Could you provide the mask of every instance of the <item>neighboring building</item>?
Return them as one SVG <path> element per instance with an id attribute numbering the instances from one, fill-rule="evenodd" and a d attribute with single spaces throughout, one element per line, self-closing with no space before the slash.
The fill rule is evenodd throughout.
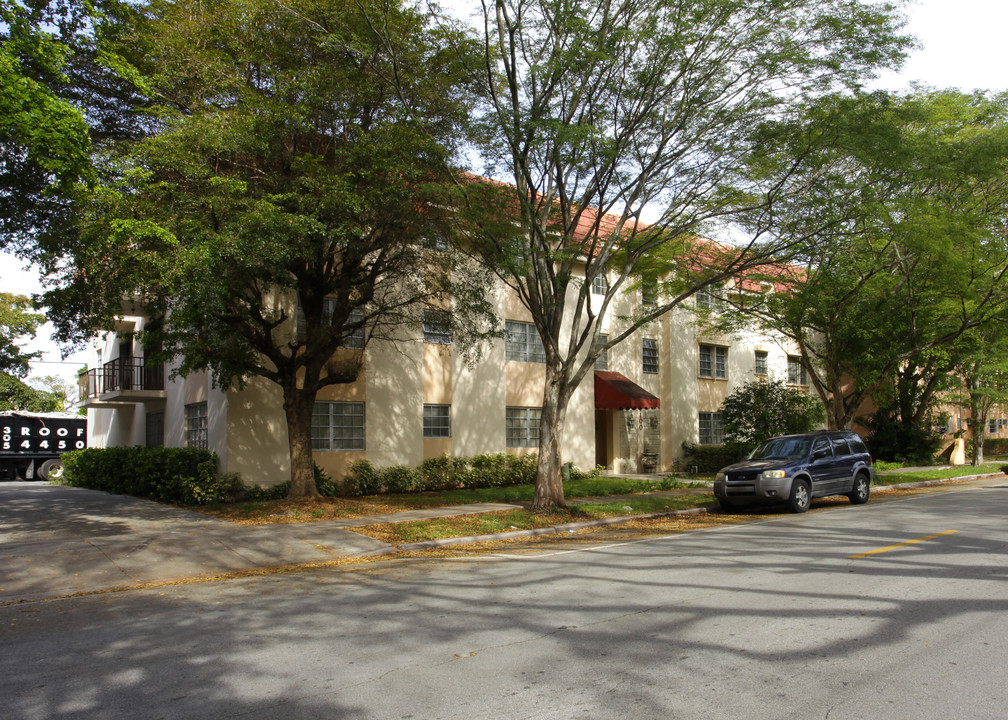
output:
<path id="1" fill-rule="evenodd" d="M 503 452 L 534 452 L 538 443 L 538 422 L 545 376 L 542 347 L 526 310 L 514 296 L 497 289 L 496 304 L 506 326 L 505 338 L 494 341 L 476 367 L 465 366 L 434 311 L 425 314 L 423 331 L 409 332 L 393 349 L 378 340 L 367 347 L 362 375 L 351 385 L 326 387 L 318 395 L 313 421 L 314 462 L 335 477 L 343 477 L 352 463 L 365 458 L 377 466 L 417 465 L 425 458 Z M 779 339 L 755 333 L 710 336 L 698 328 L 693 308 L 680 308 L 646 326 L 598 360 L 594 384 L 589 378 L 576 390 L 568 409 L 562 458 L 586 469 L 599 464 L 616 473 L 668 471 L 677 466 L 683 441 L 714 444 L 722 442 L 721 403 L 736 387 L 758 378 L 777 378 L 807 388 L 807 376 L 794 349 Z M 206 372 L 170 380 L 171 369 L 149 364 L 135 336 L 148 320 L 134 308 L 125 308 L 115 328 L 93 340 L 88 374 L 81 376 L 81 406 L 88 410 L 89 447 L 135 445 L 209 448 L 219 456 L 222 471 L 239 472 L 247 482 L 267 485 L 289 479 L 288 441 L 280 388 L 256 376 L 241 390 L 216 390 Z M 646 290 L 629 293 L 615 302 L 603 324 L 603 333 L 611 336 L 640 303 L 654 302 Z M 695 302 L 709 311 L 710 298 L 702 293 Z"/>

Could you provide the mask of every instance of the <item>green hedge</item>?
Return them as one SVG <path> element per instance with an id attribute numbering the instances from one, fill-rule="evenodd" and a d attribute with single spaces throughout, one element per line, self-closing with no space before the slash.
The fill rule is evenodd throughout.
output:
<path id="1" fill-rule="evenodd" d="M 67 485 L 150 499 L 161 502 L 184 505 L 201 505 L 222 502 L 243 488 L 237 474 L 218 475 L 216 455 L 206 450 L 175 448 L 118 447 L 102 449 L 89 449 L 67 452 L 61 456 L 64 468 L 62 482 Z"/>
<path id="2" fill-rule="evenodd" d="M 984 451 L 985 455 L 1008 455 L 1008 438 L 986 438 L 984 442 Z"/>
<path id="3" fill-rule="evenodd" d="M 725 466 L 735 463 L 745 458 L 754 447 L 750 445 L 737 443 L 718 445 L 699 445 L 684 441 L 681 445 L 683 452 L 683 458 L 682 463 L 686 471 L 696 467 L 699 474 L 711 474 L 715 473 Z"/>
<path id="4" fill-rule="evenodd" d="M 344 478 L 340 488 L 341 494 L 350 496 L 369 495 L 384 493 L 412 493 L 444 490 L 511 486 L 534 483 L 536 474 L 537 458 L 536 454 L 518 455 L 499 453 L 473 456 L 469 458 L 453 458 L 445 456 L 425 460 L 420 467 L 396 466 L 377 468 L 366 460 L 356 462 L 350 468 L 350 473 Z"/>

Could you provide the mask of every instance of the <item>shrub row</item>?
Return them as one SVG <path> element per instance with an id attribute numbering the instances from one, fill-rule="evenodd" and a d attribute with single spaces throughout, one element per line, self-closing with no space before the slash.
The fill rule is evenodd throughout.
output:
<path id="1" fill-rule="evenodd" d="M 753 445 L 741 443 L 733 443 L 718 445 L 700 445 L 684 441 L 681 445 L 683 452 L 682 468 L 688 471 L 695 467 L 697 472 L 703 474 L 710 474 L 715 473 L 726 466 L 742 460 L 753 449 Z"/>
<path id="2" fill-rule="evenodd" d="M 238 473 L 217 474 L 217 455 L 206 450 L 179 448 L 118 447 L 101 449 L 95 448 L 64 453 L 61 457 L 64 469 L 62 482 L 67 485 L 150 499 L 161 502 L 184 505 L 201 505 L 222 502 L 243 489 Z"/>
<path id="3" fill-rule="evenodd" d="M 537 456 L 533 454 L 519 456 L 505 453 L 479 455 L 467 458 L 442 456 L 425 460 L 419 467 L 397 466 L 377 468 L 365 459 L 350 466 L 350 472 L 338 487 L 333 485 L 335 491 L 348 496 L 370 495 L 384 493 L 411 493 L 457 489 L 500 487 L 533 483 L 536 475 Z M 320 493 L 326 494 L 319 486 Z"/>

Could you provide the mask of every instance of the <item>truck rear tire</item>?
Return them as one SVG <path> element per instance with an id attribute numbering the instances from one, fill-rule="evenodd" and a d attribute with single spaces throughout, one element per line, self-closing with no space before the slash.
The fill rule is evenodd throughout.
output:
<path id="1" fill-rule="evenodd" d="M 63 472 L 63 467 L 62 462 L 58 459 L 51 459 L 44 462 L 39 468 L 37 472 L 39 479 L 47 482 L 59 480 L 62 476 Z"/>

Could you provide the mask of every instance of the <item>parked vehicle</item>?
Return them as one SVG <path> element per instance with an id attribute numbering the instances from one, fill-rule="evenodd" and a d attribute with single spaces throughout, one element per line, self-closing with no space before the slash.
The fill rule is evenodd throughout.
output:
<path id="1" fill-rule="evenodd" d="M 873 461 L 861 438 L 851 431 L 819 431 L 810 433 L 777 437 L 766 441 L 753 451 L 746 460 L 726 467 L 717 473 L 713 491 L 722 509 L 760 502 L 785 502 L 793 512 L 806 512 L 813 498 L 846 495 L 854 505 L 867 502 L 874 477 Z"/>
<path id="2" fill-rule="evenodd" d="M 66 451 L 86 448 L 87 438 L 87 420 L 84 416 L 61 413 L 34 413 L 19 411 L 0 411 L 0 480 L 37 479 L 45 481 L 58 478 L 62 473 L 61 454 Z"/>

